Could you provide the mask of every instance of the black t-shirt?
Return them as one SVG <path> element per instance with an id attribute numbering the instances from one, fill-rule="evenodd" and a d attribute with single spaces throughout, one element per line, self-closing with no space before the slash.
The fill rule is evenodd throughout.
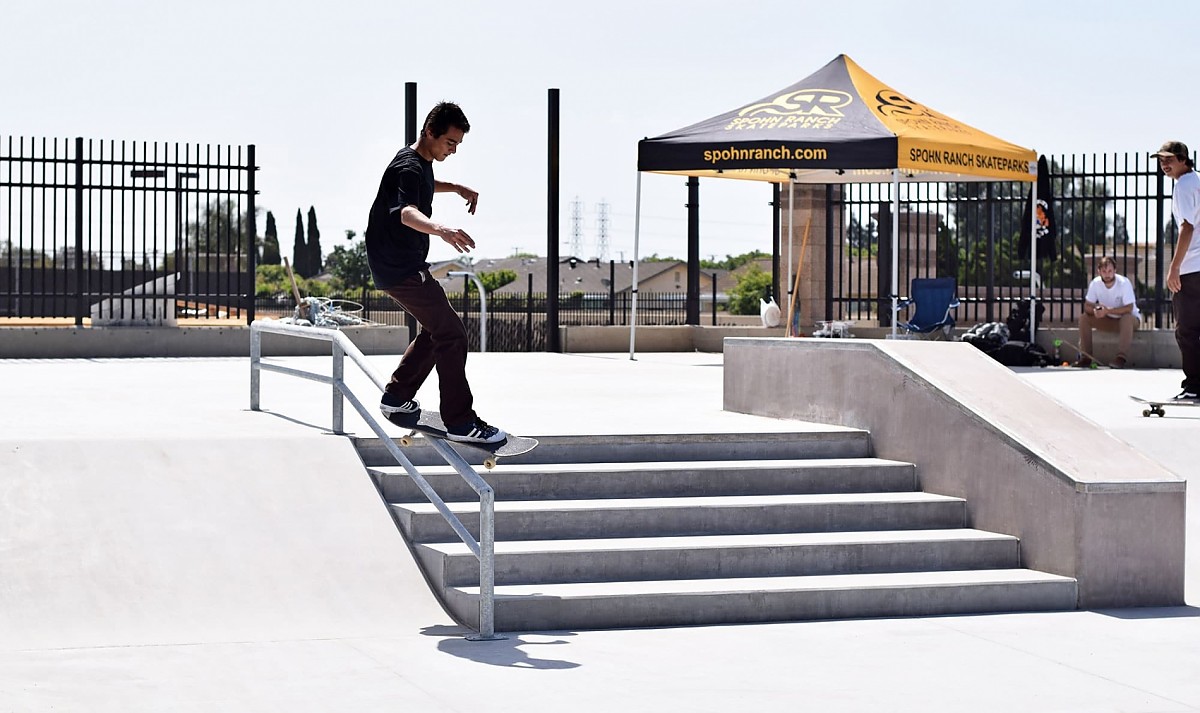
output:
<path id="1" fill-rule="evenodd" d="M 411 204 L 427 217 L 431 217 L 435 183 L 432 162 L 424 160 L 412 147 L 404 147 L 397 153 L 384 172 L 377 195 L 371 208 L 366 234 L 367 256 L 374 283 L 379 290 L 393 287 L 411 275 L 428 268 L 429 236 L 403 224 L 400 215 L 403 208 Z"/>

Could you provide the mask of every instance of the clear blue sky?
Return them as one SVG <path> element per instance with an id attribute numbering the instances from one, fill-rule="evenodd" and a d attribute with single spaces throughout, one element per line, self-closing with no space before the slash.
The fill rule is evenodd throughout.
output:
<path id="1" fill-rule="evenodd" d="M 740 106 L 788 86 L 844 52 L 885 83 L 956 119 L 1042 153 L 1149 152 L 1170 137 L 1200 148 L 1200 93 L 1187 84 L 1197 71 L 1191 37 L 1200 27 L 1200 3 L 1001 2 L 775 2 L 616 0 L 595 3 L 462 0 L 448 4 L 371 0 L 269 2 L 264 0 L 0 0 L 0 65 L 6 67 L 0 98 L 0 135 L 258 145 L 260 207 L 275 214 L 286 253 L 297 210 L 316 206 L 325 251 L 340 243 L 347 228 L 361 233 L 383 167 L 404 141 L 404 82 L 417 81 L 420 117 L 440 98 L 462 103 L 473 126 L 458 155 L 437 166 L 438 177 L 472 185 L 481 195 L 478 213 L 468 217 L 453 194 L 438 196 L 434 215 L 473 234 L 480 258 L 546 250 L 547 89 L 561 90 L 561 236 L 565 255 L 571 235 L 571 200 L 583 203 L 583 257 L 595 253 L 597 204 L 608 202 L 610 257 L 632 257 L 637 142 Z M 704 179 L 701 183 L 701 252 L 705 257 L 770 249 L 770 187 L 765 184 Z M 644 176 L 642 254 L 686 254 L 684 178 Z M 454 250 L 439 244 L 431 257 L 448 258 Z"/>

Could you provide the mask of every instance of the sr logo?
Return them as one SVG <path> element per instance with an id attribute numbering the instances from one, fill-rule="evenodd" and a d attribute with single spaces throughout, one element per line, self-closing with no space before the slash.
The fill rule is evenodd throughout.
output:
<path id="1" fill-rule="evenodd" d="M 770 102 L 764 102 L 748 106 L 739 111 L 739 117 L 748 117 L 758 115 L 840 116 L 844 116 L 840 109 L 853 101 L 851 94 L 835 90 L 819 89 L 805 89 L 781 95 Z"/>
<path id="2" fill-rule="evenodd" d="M 930 110 L 918 103 L 891 89 L 883 89 L 875 96 L 878 103 L 878 111 L 885 116 L 897 115 L 915 117 L 931 117 L 936 116 Z"/>

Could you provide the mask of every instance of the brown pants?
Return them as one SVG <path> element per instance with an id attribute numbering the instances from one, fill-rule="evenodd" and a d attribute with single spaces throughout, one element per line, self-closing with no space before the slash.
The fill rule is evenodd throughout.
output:
<path id="1" fill-rule="evenodd" d="M 1098 317 L 1081 312 L 1079 318 L 1079 337 L 1081 350 L 1089 354 L 1093 354 L 1093 347 L 1092 332 L 1093 328 L 1108 332 L 1119 332 L 1119 343 L 1117 355 L 1127 359 L 1131 346 L 1134 331 L 1139 321 L 1131 314 L 1124 314 L 1118 318 Z"/>
<path id="2" fill-rule="evenodd" d="M 444 423 L 451 425 L 462 425 L 477 418 L 473 408 L 473 396 L 466 377 L 465 368 L 468 351 L 468 340 L 464 324 L 449 302 L 440 284 L 427 271 L 423 271 L 386 290 L 390 297 L 414 317 L 421 327 L 417 336 L 408 346 L 386 388 L 388 393 L 400 399 L 412 399 L 432 370 L 437 369 L 440 394 L 440 410 Z"/>
<path id="3" fill-rule="evenodd" d="M 1180 351 L 1184 377 L 1181 388 L 1193 393 L 1200 393 L 1200 272 L 1181 275 L 1181 291 L 1172 296 L 1173 311 L 1176 323 L 1175 335 Z"/>

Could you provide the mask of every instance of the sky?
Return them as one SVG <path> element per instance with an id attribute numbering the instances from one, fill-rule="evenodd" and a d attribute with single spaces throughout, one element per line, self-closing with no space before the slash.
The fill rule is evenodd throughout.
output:
<path id="1" fill-rule="evenodd" d="M 439 99 L 457 101 L 473 126 L 456 155 L 434 166 L 438 179 L 466 184 L 481 194 L 477 212 L 469 216 L 455 194 L 438 194 L 434 219 L 466 231 L 477 241 L 476 258 L 547 252 L 548 89 L 560 90 L 560 253 L 571 254 L 577 203 L 580 258 L 597 256 L 601 204 L 607 204 L 608 258 L 633 258 L 637 143 L 769 96 L 845 53 L 876 77 L 921 103 L 986 132 L 1045 154 L 1151 152 L 1169 138 L 1199 146 L 1200 92 L 1182 89 L 1198 67 L 1188 37 L 1200 24 L 1200 2 L 1100 3 L 1063 0 L 976 2 L 759 0 L 752 2 L 623 0 L 589 3 L 553 1 L 271 0 L 0 0 L 0 66 L 6 67 L 0 93 L 0 137 L 82 138 L 256 146 L 261 232 L 267 210 L 276 216 L 284 254 L 289 254 L 296 212 L 316 208 L 324 252 L 346 243 L 345 230 L 361 233 L 383 169 L 404 141 L 405 82 L 417 82 L 419 120 Z M 701 256 L 707 258 L 771 249 L 771 188 L 763 183 L 706 178 L 700 182 Z M 686 178 L 644 174 L 640 254 L 686 257 Z M 457 256 L 453 248 L 433 239 L 432 261 Z"/>

